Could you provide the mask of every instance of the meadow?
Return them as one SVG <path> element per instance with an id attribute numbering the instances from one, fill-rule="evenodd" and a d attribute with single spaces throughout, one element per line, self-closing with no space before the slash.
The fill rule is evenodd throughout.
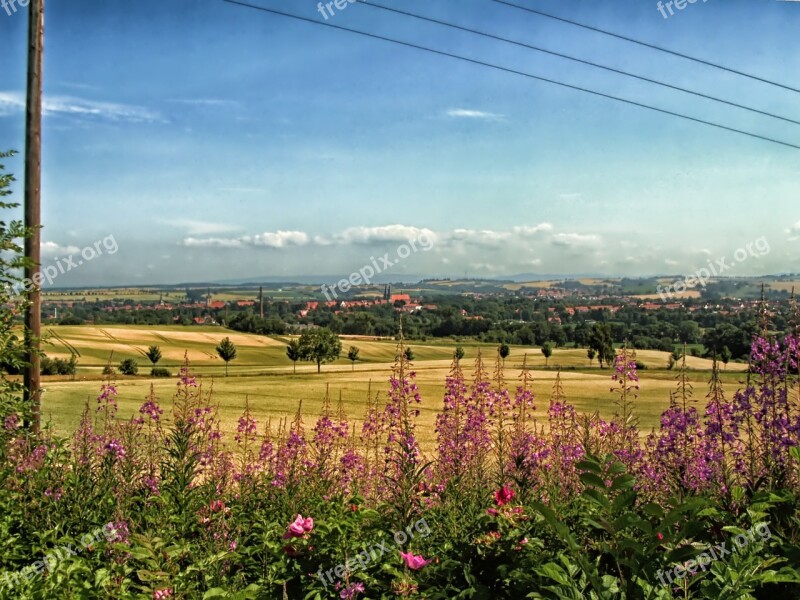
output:
<path id="1" fill-rule="evenodd" d="M 134 358 L 140 366 L 140 376 L 114 376 L 121 417 L 134 415 L 153 387 L 159 399 L 168 400 L 175 392 L 175 378 L 149 378 L 150 364 L 143 354 L 150 345 L 159 345 L 164 356 L 158 365 L 166 367 L 176 376 L 184 358 L 188 358 L 193 373 L 213 395 L 213 402 L 218 405 L 223 430 L 233 431 L 247 401 L 255 417 L 261 422 L 293 418 L 302 400 L 302 413 L 309 422 L 318 416 L 327 392 L 335 404 L 341 398 L 345 410 L 352 419 L 362 420 L 369 395 L 385 395 L 396 350 L 396 340 L 343 336 L 344 353 L 353 344 L 361 350 L 355 366 L 346 357 L 325 366 L 319 375 L 314 364 L 299 361 L 295 368 L 284 352 L 291 337 L 269 337 L 234 332 L 213 326 L 184 327 L 108 326 L 52 326 L 45 329 L 44 351 L 53 358 L 69 358 L 71 352 L 78 354 L 78 371 L 75 377 L 45 377 L 43 413 L 59 434 L 70 434 L 77 426 L 86 400 L 94 401 L 105 378 L 101 372 L 110 361 L 113 366 L 127 358 Z M 559 366 L 565 395 L 579 412 L 598 413 L 610 419 L 616 409 L 608 383 L 609 369 L 600 369 L 595 360 L 591 368 L 584 349 L 557 349 L 547 362 L 537 347 L 511 347 L 511 353 L 504 362 L 503 377 L 511 385 L 518 381 L 524 359 L 531 370 L 539 417 L 545 414 Z M 407 342 L 414 355 L 413 367 L 423 400 L 418 433 L 424 447 L 432 446 L 436 413 L 441 409 L 445 379 L 451 367 L 456 341 L 437 340 L 424 342 Z M 675 387 L 676 372 L 667 370 L 668 352 L 639 351 L 636 358 L 648 367 L 640 373 L 641 387 L 635 409 L 643 433 L 658 425 L 660 414 L 669 404 L 670 393 Z M 494 374 L 497 346 L 463 343 L 467 372 L 480 351 L 488 371 Z M 704 395 L 712 363 L 707 359 L 688 357 L 689 377 L 698 392 Z M 224 377 L 224 364 L 214 351 L 221 338 L 228 337 L 237 345 L 237 358 L 231 362 L 228 377 Z M 745 364 L 730 363 L 722 377 L 730 392 L 740 384 Z"/>

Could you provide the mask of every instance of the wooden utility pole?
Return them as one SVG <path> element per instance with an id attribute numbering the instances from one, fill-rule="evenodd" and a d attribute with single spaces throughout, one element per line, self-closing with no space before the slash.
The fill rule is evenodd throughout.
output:
<path id="1" fill-rule="evenodd" d="M 262 320 L 264 318 L 264 314 L 263 293 L 263 286 L 260 286 L 259 292 L 260 310 L 260 316 Z"/>
<path id="2" fill-rule="evenodd" d="M 40 204 L 41 194 L 41 129 L 42 107 L 42 78 L 44 27 L 44 0 L 31 0 L 29 8 L 26 123 L 24 222 L 30 233 L 24 244 L 25 255 L 29 263 L 25 268 L 25 277 L 28 283 L 28 304 L 25 315 L 25 329 L 26 347 L 28 351 L 27 362 L 24 372 L 24 400 L 30 403 L 32 414 L 32 430 L 34 434 L 39 434 L 41 426 L 40 352 L 41 327 L 41 307 L 40 238 L 41 216 Z"/>

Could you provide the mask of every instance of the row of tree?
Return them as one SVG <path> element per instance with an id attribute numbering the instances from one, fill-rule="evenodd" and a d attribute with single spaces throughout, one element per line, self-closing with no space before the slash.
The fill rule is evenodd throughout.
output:
<path id="1" fill-rule="evenodd" d="M 328 328 L 308 328 L 299 337 L 290 341 L 286 348 L 286 355 L 293 363 L 293 372 L 296 372 L 296 363 L 301 360 L 316 363 L 318 374 L 323 364 L 334 362 L 341 357 L 343 347 L 340 337 Z M 615 357 L 614 343 L 609 324 L 594 323 L 587 338 L 587 356 L 591 364 L 596 357 L 601 368 L 605 365 L 610 366 Z M 70 361 L 44 359 L 42 363 L 43 374 L 75 374 L 76 360 L 74 354 Z M 227 378 L 229 363 L 237 358 L 237 347 L 229 337 L 225 337 L 215 348 L 218 355 L 225 363 L 225 374 Z M 156 366 L 162 358 L 162 352 L 159 346 L 154 345 L 149 347 L 145 353 L 146 358 L 152 363 L 151 376 L 169 376 L 169 371 Z M 121 375 L 138 375 L 138 364 L 135 359 L 127 358 L 120 362 L 118 368 Z M 540 347 L 548 367 L 554 348 L 554 343 L 546 340 Z M 722 344 L 716 356 L 726 364 L 733 355 L 727 345 Z M 360 356 L 360 348 L 351 345 L 346 356 L 351 361 L 353 369 Z M 506 343 L 501 343 L 498 347 L 499 356 L 504 362 L 510 353 L 510 346 Z M 463 347 L 457 346 L 453 356 L 460 360 L 464 355 Z M 413 351 L 409 346 L 406 350 L 406 357 L 410 362 L 415 359 Z M 673 350 L 670 369 L 680 355 L 679 351 Z M 109 365 L 104 372 L 113 373 Z"/>

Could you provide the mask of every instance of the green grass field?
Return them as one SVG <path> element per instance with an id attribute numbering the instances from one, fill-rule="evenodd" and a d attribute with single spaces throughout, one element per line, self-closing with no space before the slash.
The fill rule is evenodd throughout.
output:
<path id="1" fill-rule="evenodd" d="M 343 338 L 344 353 L 352 344 L 360 348 L 360 361 L 353 367 L 346 357 L 324 367 L 319 375 L 314 364 L 298 362 L 296 372 L 284 353 L 288 338 L 276 338 L 237 333 L 216 327 L 60 326 L 46 328 L 45 352 L 52 357 L 69 357 L 71 351 L 78 354 L 78 372 L 74 381 L 64 377 L 44 377 L 43 413 L 59 433 L 70 433 L 77 424 L 87 399 L 93 405 L 103 379 L 101 373 L 113 351 L 113 366 L 125 358 L 137 359 L 142 375 L 135 377 L 116 377 L 121 417 L 134 415 L 152 387 L 166 409 L 176 389 L 176 377 L 151 379 L 144 352 L 150 344 L 160 346 L 164 357 L 158 366 L 167 366 L 175 375 L 185 355 L 189 358 L 190 367 L 213 397 L 226 430 L 233 430 L 247 400 L 262 427 L 271 416 L 275 427 L 280 419 L 293 416 L 301 401 L 306 425 L 311 425 L 319 412 L 328 386 L 334 404 L 341 395 L 348 417 L 362 420 L 370 390 L 384 399 L 396 346 L 395 341 L 350 337 Z M 582 412 L 598 411 L 608 419 L 615 410 L 610 369 L 589 368 L 584 349 L 556 349 L 547 368 L 539 348 L 514 347 L 505 362 L 504 375 L 509 387 L 515 387 L 525 353 L 533 372 L 538 411 L 544 415 L 556 375 L 556 366 L 562 366 L 563 388 L 568 400 Z M 423 400 L 419 439 L 427 446 L 434 438 L 434 418 L 441 405 L 445 378 L 449 370 L 456 342 L 440 340 L 423 343 L 409 342 L 415 356 L 414 366 Z M 644 431 L 657 426 L 660 414 L 668 404 L 670 390 L 674 390 L 676 372 L 665 370 L 669 354 L 655 351 L 640 351 L 636 357 L 649 367 L 641 373 L 641 391 L 635 407 Z M 495 345 L 464 344 L 466 356 L 462 364 L 469 375 L 480 349 L 490 376 L 494 369 Z M 688 358 L 697 399 L 705 397 L 710 363 L 704 359 Z M 216 356 L 215 346 L 226 335 L 237 345 L 238 355 L 229 367 L 230 377 L 224 377 L 224 363 Z M 738 385 L 744 365 L 730 364 L 723 378 L 731 394 Z"/>

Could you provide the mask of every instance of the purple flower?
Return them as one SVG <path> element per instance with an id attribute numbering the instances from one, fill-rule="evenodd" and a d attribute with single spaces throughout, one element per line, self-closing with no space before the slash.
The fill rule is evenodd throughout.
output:
<path id="1" fill-rule="evenodd" d="M 18 414 L 11 414 L 5 418 L 4 425 L 4 429 L 7 431 L 12 431 L 18 429 L 20 425 L 20 420 Z"/>
<path id="2" fill-rule="evenodd" d="M 354 583 L 349 584 L 341 590 L 339 595 L 342 600 L 352 600 L 356 598 L 358 593 L 365 593 L 365 586 L 359 582 Z"/>

